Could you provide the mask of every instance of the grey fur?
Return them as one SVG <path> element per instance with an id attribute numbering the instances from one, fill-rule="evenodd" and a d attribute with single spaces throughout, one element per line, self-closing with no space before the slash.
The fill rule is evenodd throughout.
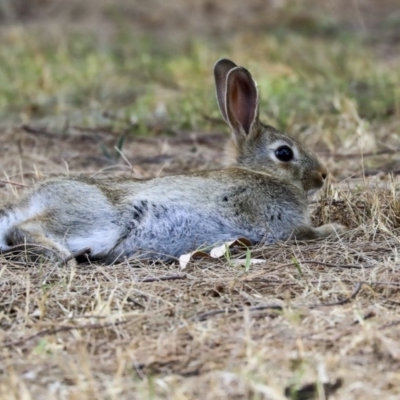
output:
<path id="1" fill-rule="evenodd" d="M 123 179 L 117 180 L 61 176 L 52 177 L 40 183 L 21 200 L 0 210 L 0 247 L 3 252 L 19 244 L 38 246 L 45 255 L 54 258 L 54 254 L 65 257 L 86 247 L 91 248 L 91 259 L 111 263 L 126 258 L 169 259 L 202 247 L 207 247 L 245 236 L 254 243 L 269 243 L 289 239 L 313 239 L 326 237 L 345 230 L 341 225 L 327 225 L 317 228 L 311 227 L 307 207 L 307 194 L 320 188 L 327 173 L 325 168 L 311 152 L 291 137 L 259 122 L 258 117 L 258 92 L 249 72 L 227 60 L 220 60 L 214 67 L 218 102 L 224 117 L 233 130 L 232 137 L 227 149 L 229 166 L 223 169 L 144 180 Z M 284 144 L 292 148 L 295 156 L 291 162 L 280 162 L 275 155 L 276 148 Z"/>

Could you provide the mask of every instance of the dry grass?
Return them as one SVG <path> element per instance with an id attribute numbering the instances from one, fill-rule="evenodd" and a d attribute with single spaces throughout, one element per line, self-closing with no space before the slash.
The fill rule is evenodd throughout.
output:
<path id="1" fill-rule="evenodd" d="M 233 251 L 229 259 L 195 261 L 182 272 L 177 264 L 153 265 L 131 262 L 113 266 L 83 265 L 74 270 L 40 262 L 30 263 L 2 259 L 0 302 L 1 306 L 0 355 L 1 363 L 0 396 L 7 398 L 153 398 L 187 399 L 198 398 L 216 399 L 249 398 L 283 399 L 285 393 L 293 398 L 320 398 L 373 399 L 384 394 L 386 399 L 399 397 L 400 337 L 398 311 L 400 287 L 400 226 L 399 179 L 354 180 L 332 187 L 323 198 L 312 205 L 315 224 L 335 220 L 347 224 L 352 230 L 337 242 L 291 243 L 252 249 L 251 256 L 266 262 L 248 268 L 234 266 L 230 259 L 247 257 L 246 250 Z M 175 139 L 173 148 L 178 145 L 181 153 L 171 156 L 171 168 L 186 165 L 190 146 Z M 211 158 L 207 143 L 199 146 L 200 164 L 205 168 L 204 159 Z M 46 152 L 45 139 L 37 139 L 42 145 L 40 152 Z M 67 141 L 61 150 L 69 151 Z M 158 166 L 166 161 L 155 159 Z M 48 169 L 57 168 L 49 162 Z M 40 158 L 34 151 L 30 156 Z M 151 146 L 149 139 L 144 145 Z"/>
<path id="2" fill-rule="evenodd" d="M 257 20 L 257 0 L 245 18 L 246 32 L 239 32 L 229 44 L 219 37 L 237 22 L 240 1 L 209 8 L 211 33 L 222 41 L 208 45 L 197 41 L 172 56 L 162 47 L 130 49 L 131 39 L 107 39 L 94 47 L 86 37 L 74 36 L 71 45 L 66 38 L 55 46 L 59 36 L 46 38 L 46 32 L 54 32 L 54 21 L 38 30 L 35 18 L 41 10 L 31 9 L 22 15 L 34 26 L 4 28 L 0 58 L 10 71 L 18 70 L 15 79 L 0 75 L 5 90 L 0 96 L 3 105 L 0 143 L 1 199 L 20 193 L 25 187 L 4 183 L 8 180 L 27 186 L 37 175 L 59 172 L 145 177 L 220 166 L 225 132 L 213 99 L 210 67 L 220 53 L 244 60 L 259 82 L 263 99 L 262 118 L 289 130 L 319 152 L 333 174 L 330 185 L 311 205 L 315 225 L 335 220 L 349 226 L 349 232 L 337 241 L 286 243 L 247 250 L 233 249 L 229 256 L 218 260 L 200 259 L 181 271 L 177 262 L 168 265 L 131 262 L 110 266 L 81 264 L 75 270 L 38 260 L 34 262 L 0 257 L 0 399 L 60 398 L 67 399 L 392 399 L 400 398 L 400 159 L 399 65 L 394 56 L 384 61 L 356 42 L 342 43 L 343 37 L 329 39 L 336 25 L 318 25 L 320 21 L 294 7 L 276 11 L 287 18 L 284 33 L 273 30 L 264 36 L 262 21 Z M 193 32 L 175 8 L 159 29 L 164 33 L 173 30 L 167 21 L 184 21 L 174 29 Z M 378 29 L 371 13 L 363 14 L 367 0 L 350 12 L 366 17 L 353 24 Z M 153 28 L 161 18 L 139 7 L 144 16 L 139 29 Z M 53 18 L 59 2 L 37 1 L 37 5 Z M 249 257 L 266 260 L 250 267 L 238 266 L 232 260 Z M 191 11 L 195 20 L 208 9 L 201 1 Z M 73 1 L 62 19 L 70 20 L 77 4 Z M 352 51 L 350 60 L 342 61 L 344 48 Z M 328 42 L 313 36 L 315 32 L 325 32 Z M 198 21 L 191 28 L 197 33 L 205 29 Z M 159 118 L 159 105 L 167 102 L 167 110 Z M 216 23 L 221 12 L 226 17 L 221 27 Z M 371 51 L 381 54 L 381 43 Z M 98 30 L 91 14 L 91 29 Z M 19 7 L 11 17 L 17 18 Z"/>
<path id="3" fill-rule="evenodd" d="M 330 390 L 339 390 L 329 398 L 376 398 L 384 393 L 386 398 L 398 398 L 399 340 L 398 318 L 399 292 L 399 230 L 371 232 L 372 219 L 380 217 L 376 211 L 370 218 L 363 218 L 364 226 L 354 230 L 348 238 L 333 243 L 285 244 L 252 250 L 254 257 L 266 259 L 264 264 L 255 266 L 246 272 L 243 268 L 230 266 L 226 260 L 214 262 L 198 261 L 182 273 L 176 265 L 145 265 L 123 264 L 111 267 L 91 265 L 72 270 L 41 264 L 4 263 L 1 272 L 2 335 L 1 358 L 3 377 L 0 389 L 4 397 L 13 398 L 54 396 L 72 398 L 205 398 L 215 399 L 226 398 L 283 398 L 284 390 L 304 390 L 305 385 L 315 383 L 317 394 L 308 398 L 327 396 Z M 351 195 L 344 200 L 346 208 L 356 214 L 365 214 L 355 206 L 359 200 Z M 394 199 L 387 193 L 376 206 L 385 206 Z"/>

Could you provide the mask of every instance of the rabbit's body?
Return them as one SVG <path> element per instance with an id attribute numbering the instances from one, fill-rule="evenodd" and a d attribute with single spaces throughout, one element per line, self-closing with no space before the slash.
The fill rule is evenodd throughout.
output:
<path id="1" fill-rule="evenodd" d="M 327 225 L 317 228 L 311 227 L 307 207 L 307 195 L 321 187 L 327 173 L 325 168 L 311 152 L 294 139 L 258 121 L 258 92 L 250 74 L 228 60 L 220 60 L 214 68 L 218 101 L 223 116 L 234 132 L 231 141 L 231 166 L 220 170 L 205 171 L 146 180 L 124 179 L 118 180 L 60 176 L 52 177 L 39 184 L 18 202 L 5 207 L 0 212 L 0 251 L 7 251 L 18 245 L 34 246 L 47 256 L 59 255 L 67 257 L 85 248 L 90 248 L 90 258 L 110 263 L 128 257 L 156 259 L 168 259 L 200 248 L 215 245 L 241 237 L 246 237 L 254 243 L 271 243 L 292 238 L 303 239 L 323 238 L 343 229 L 337 225 Z"/>
<path id="2" fill-rule="evenodd" d="M 201 247 L 206 247 L 244 236 L 254 243 L 264 241 L 271 243 L 290 237 L 294 224 L 299 226 L 310 223 L 305 217 L 307 208 L 307 199 L 300 189 L 289 183 L 283 186 L 281 181 L 269 175 L 236 167 L 230 167 L 223 170 L 207 171 L 186 175 L 169 176 L 145 181 L 120 180 L 114 181 L 81 177 L 60 177 L 52 178 L 39 185 L 16 206 L 5 207 L 0 217 L 1 249 L 6 250 L 19 241 L 19 236 L 25 236 L 29 244 L 29 234 L 21 235 L 33 223 L 48 241 L 56 243 L 56 248 L 65 250 L 65 256 L 87 247 L 91 248 L 91 258 L 111 262 L 125 257 L 165 259 L 175 257 Z M 43 246 L 51 249 L 55 246 L 43 242 Z M 179 184 L 180 190 L 170 190 Z M 296 201 L 290 201 L 290 211 L 288 197 Z M 37 243 L 37 237 L 32 240 Z"/>

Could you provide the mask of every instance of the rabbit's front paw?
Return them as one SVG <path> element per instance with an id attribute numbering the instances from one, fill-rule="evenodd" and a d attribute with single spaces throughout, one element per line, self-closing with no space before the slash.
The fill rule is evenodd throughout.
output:
<path id="1" fill-rule="evenodd" d="M 347 228 L 340 224 L 334 223 L 332 224 L 327 224 L 316 228 L 311 226 L 305 225 L 296 227 L 293 231 L 289 239 L 294 240 L 306 241 L 311 240 L 315 240 L 327 238 L 336 238 L 347 230 Z"/>
<path id="2" fill-rule="evenodd" d="M 332 237 L 336 237 L 342 234 L 348 230 L 349 229 L 345 226 L 337 223 L 331 223 L 333 224 L 329 224 L 323 225 L 314 229 L 318 232 L 318 236 L 321 238 Z"/>

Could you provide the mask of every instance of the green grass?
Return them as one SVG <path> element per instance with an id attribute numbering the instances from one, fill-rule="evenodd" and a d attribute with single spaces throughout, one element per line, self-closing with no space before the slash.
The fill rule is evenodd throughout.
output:
<path id="1" fill-rule="evenodd" d="M 252 37 L 239 35 L 229 43 L 210 44 L 205 41 L 192 40 L 184 46 L 163 47 L 148 38 L 132 36 L 124 26 L 114 39 L 105 43 L 94 35 L 74 33 L 49 37 L 30 31 L 16 30 L 4 38 L 0 51 L 0 87 L 0 116 L 3 121 L 24 122 L 39 118 L 64 116 L 79 124 L 92 127 L 107 126 L 118 131 L 144 135 L 157 131 L 168 133 L 184 130 L 214 131 L 220 128 L 211 121 L 219 115 L 214 97 L 212 66 L 218 58 L 226 56 L 249 68 L 258 82 L 261 94 L 261 117 L 279 128 L 300 132 L 317 123 L 322 129 L 336 129 L 343 114 L 351 114 L 371 122 L 384 120 L 400 112 L 400 71 L 391 69 L 379 61 L 358 38 L 344 35 L 338 39 L 324 36 L 314 38 L 289 30 L 277 30 Z"/>

